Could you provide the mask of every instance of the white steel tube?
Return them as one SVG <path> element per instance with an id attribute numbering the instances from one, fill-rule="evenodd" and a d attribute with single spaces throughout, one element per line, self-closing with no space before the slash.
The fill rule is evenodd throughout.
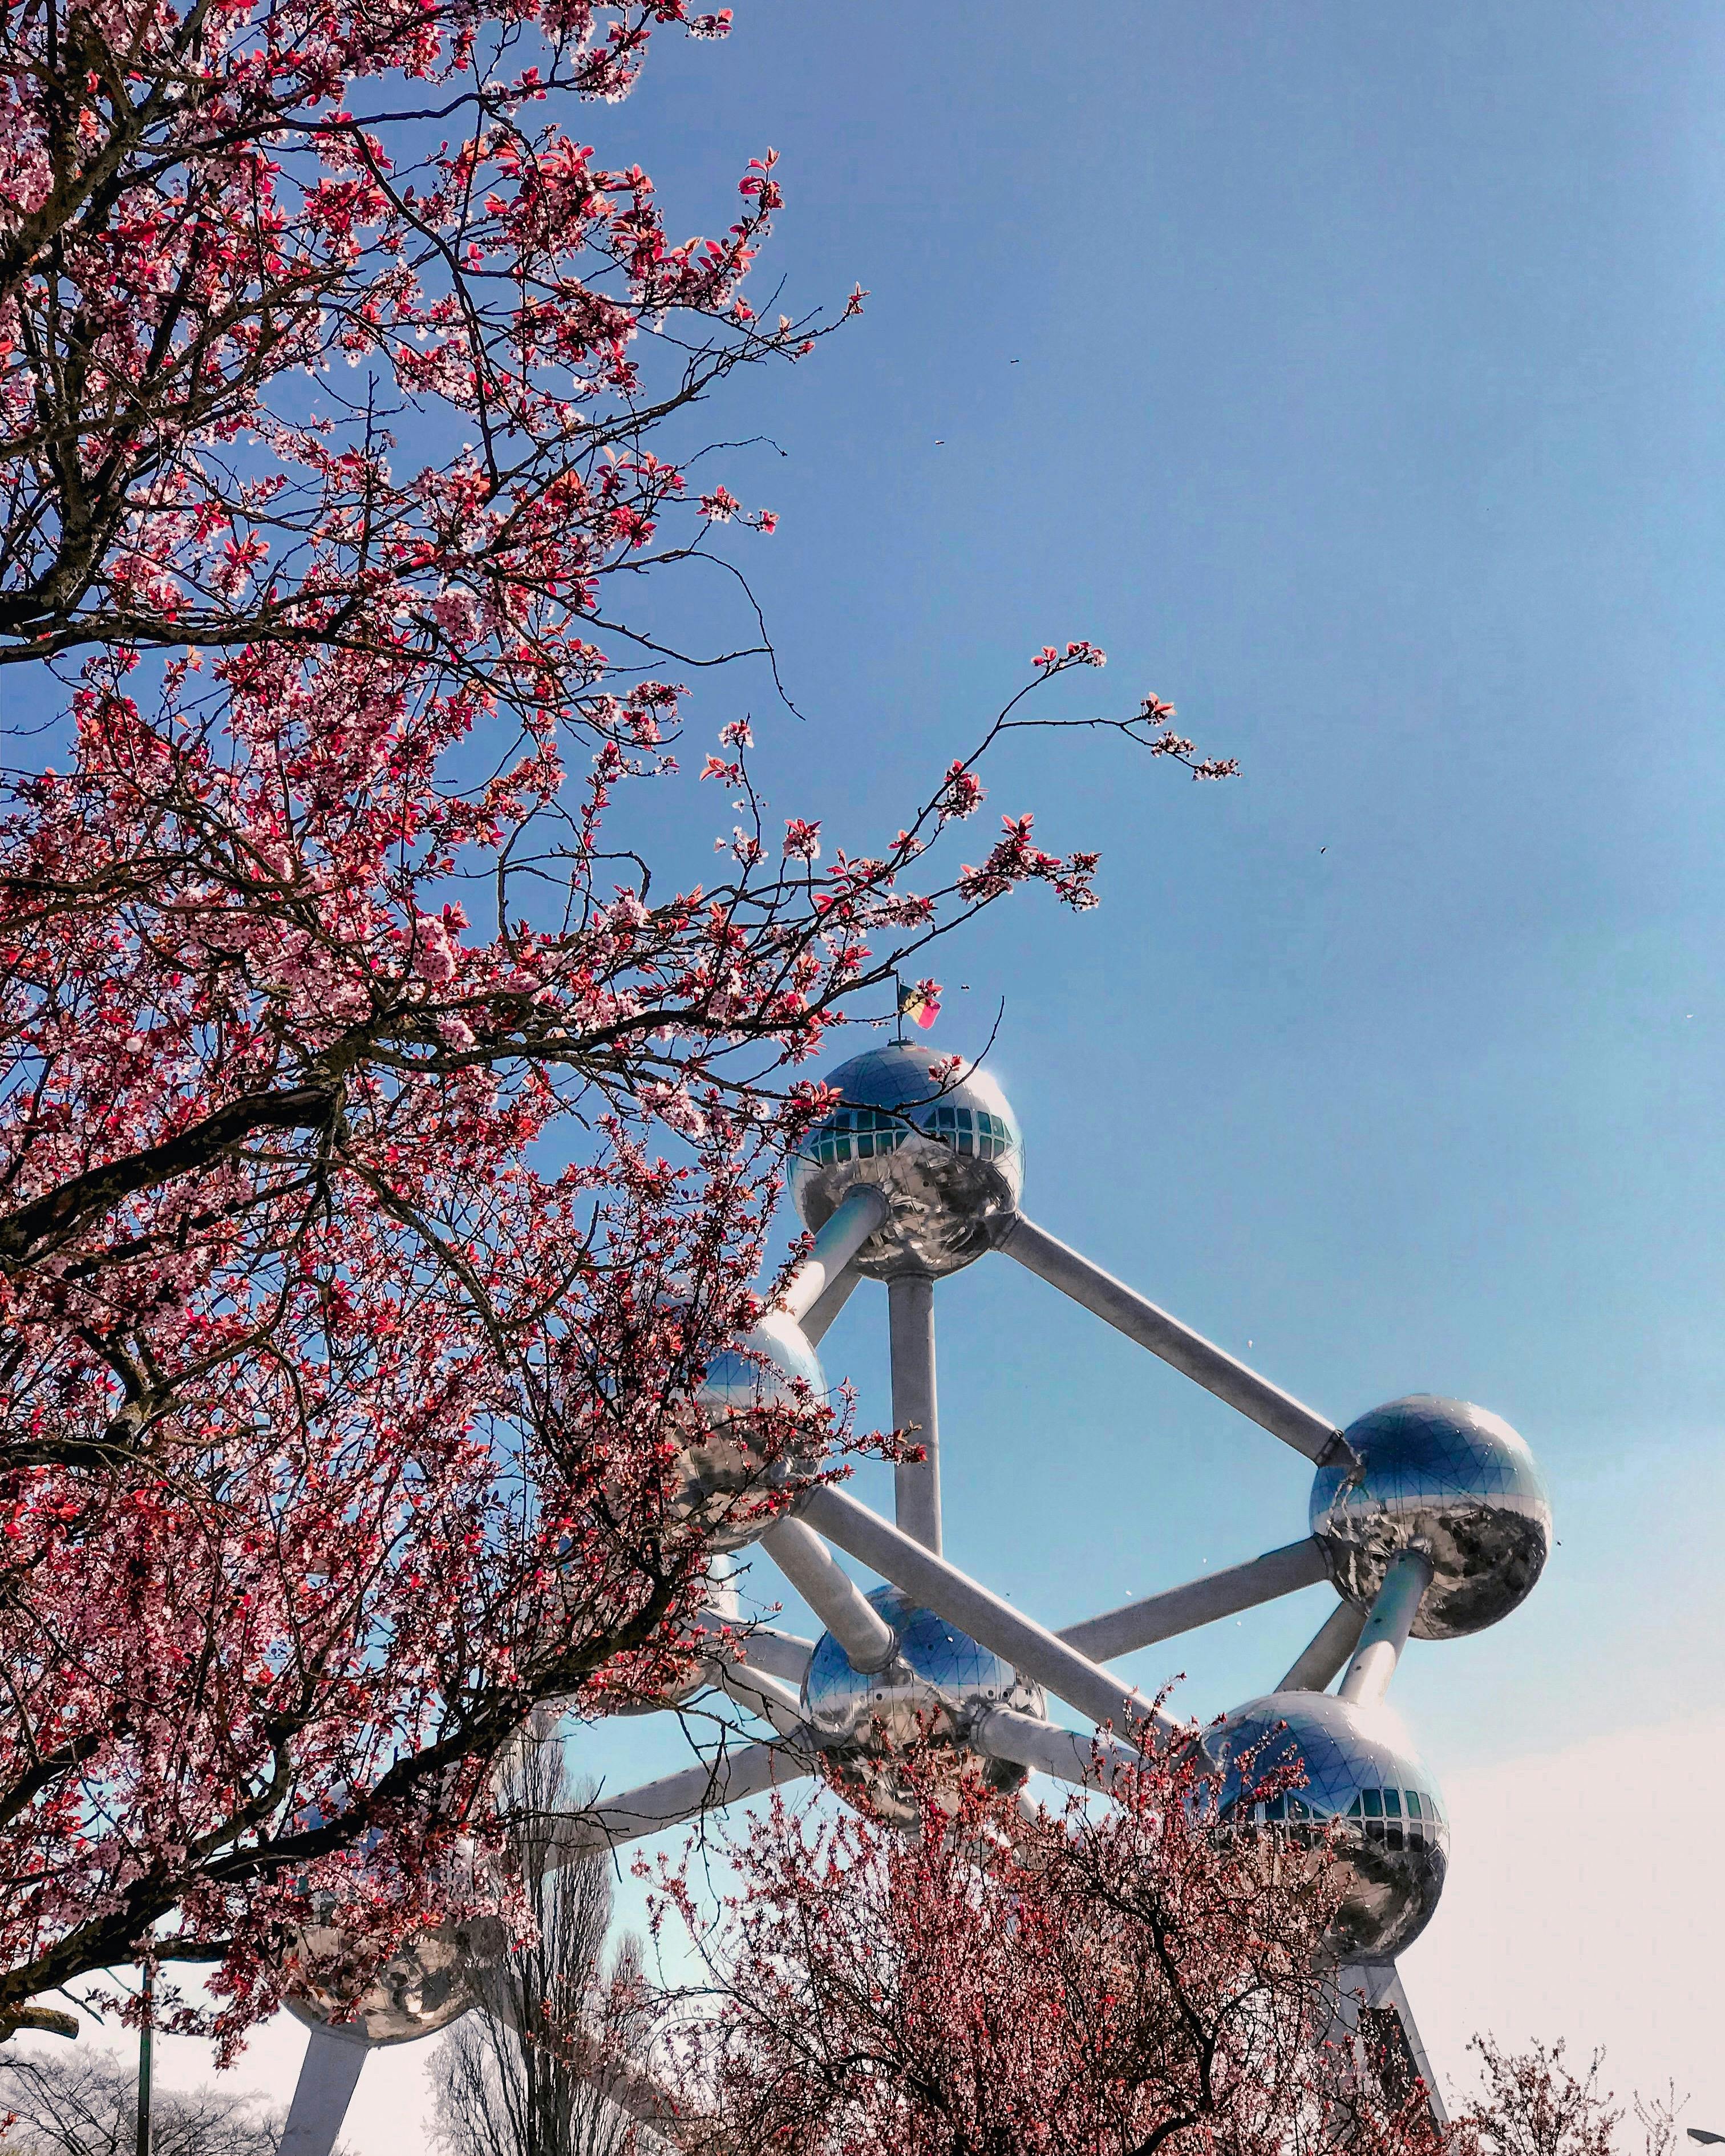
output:
<path id="1" fill-rule="evenodd" d="M 334 2027 L 312 2028 L 280 2145 L 279 2156 L 331 2156 L 371 2046 L 354 2030 Z"/>
<path id="2" fill-rule="evenodd" d="M 1350 1657 L 1358 1640 L 1364 1621 L 1364 1613 L 1350 1602 L 1341 1601 L 1275 1689 L 1278 1691 L 1324 1691 Z"/>
<path id="3" fill-rule="evenodd" d="M 1433 1577 L 1432 1560 L 1422 1552 L 1404 1548 L 1391 1560 L 1339 1689 L 1339 1697 L 1359 1707 L 1376 1706 L 1383 1700 L 1409 1634 L 1422 1598 Z"/>
<path id="4" fill-rule="evenodd" d="M 997 1247 L 1037 1275 L 1315 1462 L 1333 1456 L 1347 1443 L 1335 1425 L 1019 1214 Z"/>
<path id="5" fill-rule="evenodd" d="M 819 1343 L 862 1278 L 853 1262 L 837 1275 L 801 1320 L 801 1328 L 806 1339 L 814 1346 Z"/>
<path id="6" fill-rule="evenodd" d="M 781 1305 L 793 1319 L 800 1319 L 814 1306 L 848 1265 L 856 1252 L 886 1221 L 891 1209 L 885 1190 L 872 1183 L 854 1185 L 814 1237 L 813 1250 L 788 1285 Z"/>
<path id="7" fill-rule="evenodd" d="M 567 1817 L 547 1856 L 547 1870 L 634 1840 L 780 1785 L 808 1777 L 814 1770 L 814 1741 L 805 1730 L 801 1744 L 758 1743 L 732 1751 Z"/>
<path id="8" fill-rule="evenodd" d="M 770 1722 L 778 1735 L 793 1740 L 803 1732 L 800 1693 L 778 1679 L 742 1664 L 730 1663 L 715 1666 L 717 1682 L 725 1693 Z"/>
<path id="9" fill-rule="evenodd" d="M 1110 1789 L 1120 1768 L 1137 1763 L 1138 1756 L 1132 1748 L 1111 1738 L 1083 1737 L 1042 1719 L 1000 1707 L 985 1712 L 972 1730 L 972 1741 L 987 1755 L 1019 1764 L 1078 1787 Z"/>
<path id="10" fill-rule="evenodd" d="M 716 1636 L 732 1631 L 735 1648 L 740 1650 L 747 1666 L 798 1686 L 815 1644 L 791 1633 L 765 1626 L 726 1625 L 705 1613 L 697 1621 L 700 1630 Z"/>
<path id="11" fill-rule="evenodd" d="M 800 1518 L 778 1519 L 762 1537 L 760 1544 L 838 1641 L 853 1668 L 863 1673 L 885 1669 L 896 1650 L 896 1635 L 835 1560 L 824 1542 Z"/>
<path id="12" fill-rule="evenodd" d="M 1175 1588 L 1059 1630 L 1056 1636 L 1100 1663 L 1312 1585 L 1326 1576 L 1322 1552 L 1315 1539 L 1310 1538 L 1271 1551 L 1250 1562 L 1203 1576 Z"/>
<path id="13" fill-rule="evenodd" d="M 1147 1720 L 1164 1730 L 1174 1726 L 1147 1699 L 864 1507 L 831 1486 L 814 1489 L 803 1505 L 803 1516 L 834 1543 L 982 1645 L 1010 1661 L 1017 1669 L 1097 1725 L 1111 1723 L 1127 1734 Z"/>
<path id="14" fill-rule="evenodd" d="M 899 1463 L 895 1472 L 896 1517 L 901 1530 L 937 1555 L 942 1546 L 939 1444 L 932 1279 L 924 1274 L 895 1276 L 888 1283 L 892 1409 L 895 1427 L 923 1448 L 922 1461 Z"/>

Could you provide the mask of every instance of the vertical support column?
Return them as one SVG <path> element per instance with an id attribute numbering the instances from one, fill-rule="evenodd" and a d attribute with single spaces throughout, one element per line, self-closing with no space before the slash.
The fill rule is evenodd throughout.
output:
<path id="1" fill-rule="evenodd" d="M 888 1282 L 892 1409 L 895 1426 L 901 1431 L 910 1429 L 927 1455 L 922 1462 L 899 1464 L 896 1471 L 896 1517 L 899 1530 L 937 1555 L 942 1547 L 937 1414 L 932 1278 L 922 1273 L 893 1276 Z"/>

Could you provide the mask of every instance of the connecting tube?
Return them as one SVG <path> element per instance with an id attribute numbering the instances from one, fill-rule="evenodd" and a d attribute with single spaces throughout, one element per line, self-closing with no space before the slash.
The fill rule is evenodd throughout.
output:
<path id="1" fill-rule="evenodd" d="M 863 1183 L 854 1186 L 817 1234 L 811 1253 L 788 1285 L 782 1307 L 799 1322 L 834 1283 L 857 1252 L 885 1223 L 891 1209 L 886 1193 L 879 1185 Z"/>
<path id="2" fill-rule="evenodd" d="M 1340 1697 L 1358 1707 L 1368 1707 L 1381 1704 L 1409 1636 L 1422 1598 L 1433 1577 L 1433 1562 L 1425 1552 L 1409 1548 L 1399 1552 L 1389 1563 L 1338 1691 Z"/>
<path id="3" fill-rule="evenodd" d="M 865 1675 L 886 1668 L 897 1652 L 897 1635 L 841 1568 L 822 1538 L 797 1518 L 780 1518 L 762 1537 L 761 1545 L 838 1641 L 855 1671 Z"/>

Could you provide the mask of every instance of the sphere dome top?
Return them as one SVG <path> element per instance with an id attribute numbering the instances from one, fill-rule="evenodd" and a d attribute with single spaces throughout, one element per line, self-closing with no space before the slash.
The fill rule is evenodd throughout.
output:
<path id="1" fill-rule="evenodd" d="M 788 1168 L 790 1194 L 805 1226 L 818 1231 L 853 1188 L 866 1183 L 884 1189 L 892 1206 L 891 1217 L 856 1255 L 857 1269 L 873 1278 L 916 1272 L 937 1276 L 958 1270 L 992 1247 L 1017 1210 L 1023 1188 L 1023 1141 L 1019 1122 L 993 1074 L 962 1061 L 945 1077 L 934 1075 L 942 1060 L 928 1045 L 881 1044 L 836 1067 L 824 1081 L 843 1096 L 843 1104 L 812 1128 Z"/>

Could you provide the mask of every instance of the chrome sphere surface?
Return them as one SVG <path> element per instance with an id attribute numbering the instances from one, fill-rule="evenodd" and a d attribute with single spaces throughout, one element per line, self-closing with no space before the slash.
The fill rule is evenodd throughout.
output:
<path id="1" fill-rule="evenodd" d="M 1296 1838 L 1315 1823 L 1339 1822 L 1343 1894 L 1324 1944 L 1337 1962 L 1370 1964 L 1393 1960 L 1425 1928 L 1438 1904 L 1447 1867 L 1450 1832 L 1440 1796 L 1398 1717 L 1384 1707 L 1364 1711 L 1328 1694 L 1289 1691 L 1254 1700 L 1233 1711 L 1204 1743 L 1221 1773 L 1220 1805 L 1223 1821 L 1255 1833 L 1277 1833 Z M 1304 1773 L 1304 1785 L 1264 1799 L 1253 1799 L 1252 1790 L 1294 1761 Z"/>
<path id="2" fill-rule="evenodd" d="M 959 1270 L 989 1249 L 1016 1212 L 1023 1186 L 1023 1145 L 1019 1126 L 993 1075 L 968 1065 L 942 1084 L 929 1075 L 937 1058 L 932 1049 L 895 1043 L 875 1049 L 837 1067 L 824 1081 L 844 1095 L 845 1104 L 814 1127 L 789 1166 L 789 1188 L 800 1217 L 809 1229 L 819 1230 L 852 1187 L 865 1183 L 880 1186 L 891 1200 L 892 1215 L 856 1255 L 857 1268 L 869 1277 L 884 1279 L 910 1272 L 938 1276 Z"/>
<path id="3" fill-rule="evenodd" d="M 1394 1554 L 1411 1547 L 1430 1558 L 1434 1574 L 1412 1629 L 1416 1638 L 1447 1639 L 1478 1631 L 1512 1612 L 1531 1591 L 1547 1559 L 1553 1533 L 1552 1510 L 1537 1466 L 1525 1441 L 1501 1418 L 1467 1402 L 1416 1394 L 1373 1409 L 1344 1432 L 1358 1462 L 1320 1467 L 1311 1495 L 1309 1521 L 1338 1589 L 1357 1605 L 1369 1606 Z"/>
<path id="4" fill-rule="evenodd" d="M 870 1674 L 856 1671 L 832 1635 L 823 1635 L 804 1673 L 802 1693 L 804 1716 L 827 1753 L 828 1763 L 839 1778 L 864 1791 L 877 1811 L 896 1825 L 913 1825 L 920 1816 L 915 1800 L 896 1770 L 893 1756 L 922 1743 L 951 1750 L 955 1763 L 976 1766 L 993 1787 L 1009 1790 L 1024 1781 L 1027 1771 L 1013 1763 L 993 1761 L 970 1750 L 968 1734 L 981 1715 L 997 1706 L 1040 1717 L 1046 1713 L 1044 1692 L 1006 1661 L 891 1586 L 866 1598 L 897 1635 L 897 1652 L 885 1669 Z"/>
<path id="5" fill-rule="evenodd" d="M 311 2026 L 339 2024 L 343 2032 L 375 2046 L 401 2043 L 427 2036 L 447 2026 L 478 2003 L 475 1979 L 482 1969 L 500 1958 L 507 1941 L 504 1926 L 496 1917 L 482 1917 L 440 1927 L 402 1947 L 356 1999 L 343 1994 L 338 1973 L 345 1956 L 345 1934 L 334 1926 L 308 1925 L 300 1936 L 309 1970 L 283 2002 L 297 2020 Z"/>
<path id="6" fill-rule="evenodd" d="M 753 1540 L 770 1524 L 773 1514 L 759 1502 L 762 1495 L 784 1479 L 793 1465 L 783 1444 L 789 1425 L 806 1402 L 824 1399 L 827 1384 L 814 1349 L 793 1320 L 782 1312 L 768 1312 L 737 1348 L 715 1356 L 694 1402 L 698 1424 L 680 1449 L 673 1512 L 679 1520 L 697 1523 L 717 1552 L 732 1551 Z"/>

